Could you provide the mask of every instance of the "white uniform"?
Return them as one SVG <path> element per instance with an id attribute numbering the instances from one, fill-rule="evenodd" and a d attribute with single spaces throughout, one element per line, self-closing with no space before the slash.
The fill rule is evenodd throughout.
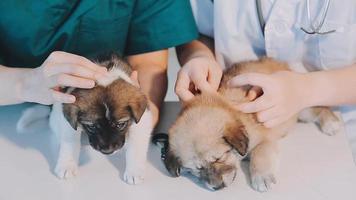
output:
<path id="1" fill-rule="evenodd" d="M 330 6 L 326 15 L 324 24 L 319 32 L 335 30 L 335 32 L 323 35 L 317 34 L 308 34 L 301 30 L 301 26 L 305 29 L 310 30 L 310 23 L 317 23 L 322 20 L 323 10 L 326 6 L 327 0 L 310 0 L 310 21 L 308 17 L 307 0 L 261 0 L 261 7 L 264 19 L 266 23 L 264 35 L 261 28 L 255 0 L 191 0 L 192 8 L 200 33 L 215 38 L 215 51 L 218 62 L 224 67 L 229 67 L 232 63 L 247 60 L 251 60 L 263 56 L 267 56 L 288 62 L 293 70 L 301 72 L 309 71 L 322 70 L 344 67 L 356 63 L 356 0 L 330 0 Z M 344 120 L 352 124 L 356 124 L 356 111 L 355 107 L 341 107 Z M 354 130 L 354 137 L 356 145 L 356 130 Z"/>

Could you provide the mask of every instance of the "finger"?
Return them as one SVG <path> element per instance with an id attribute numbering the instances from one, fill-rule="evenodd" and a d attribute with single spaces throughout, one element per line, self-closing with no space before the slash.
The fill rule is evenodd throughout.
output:
<path id="1" fill-rule="evenodd" d="M 194 94 L 192 93 L 188 90 L 189 91 L 182 91 L 178 94 L 177 92 L 177 94 L 180 100 L 181 101 L 186 102 L 192 99 L 193 97 L 194 99 Z"/>
<path id="2" fill-rule="evenodd" d="M 53 66 L 49 67 L 46 75 L 49 76 L 51 76 L 62 73 L 73 75 L 84 78 L 95 80 L 102 78 L 103 78 L 104 75 L 103 74 L 88 68 L 84 67 L 80 65 L 74 64 L 54 64 Z"/>
<path id="3" fill-rule="evenodd" d="M 228 84 L 231 87 L 237 87 L 241 86 L 246 85 L 260 86 L 262 89 L 264 85 L 270 81 L 269 77 L 270 76 L 265 74 L 259 73 L 245 73 L 247 74 L 243 74 L 236 76 L 229 81 Z"/>
<path id="4" fill-rule="evenodd" d="M 237 108 L 241 111 L 245 113 L 253 113 L 262 111 L 270 108 L 273 106 L 273 102 L 269 101 L 263 96 L 261 96 L 254 101 L 246 103 L 240 104 Z"/>
<path id="5" fill-rule="evenodd" d="M 51 77 L 48 79 L 49 83 L 49 87 L 52 88 L 57 86 L 72 87 L 89 89 L 94 87 L 95 85 L 95 81 L 88 79 L 83 78 L 70 75 L 66 74 L 58 74 L 60 75 L 55 75 Z"/>
<path id="6" fill-rule="evenodd" d="M 54 100 L 54 101 L 62 103 L 74 103 L 76 99 L 74 95 L 67 94 L 63 93 L 60 92 L 55 90 L 51 90 L 52 96 Z"/>
<path id="7" fill-rule="evenodd" d="M 135 86 L 140 87 L 138 79 L 138 72 L 137 71 L 133 71 L 130 76 L 130 77 L 133 82 Z"/>
<path id="8" fill-rule="evenodd" d="M 189 85 L 189 90 L 194 96 L 200 93 L 200 92 L 196 86 L 195 87 L 194 83 L 191 82 Z"/>
<path id="9" fill-rule="evenodd" d="M 191 93 L 189 89 L 190 81 L 189 77 L 185 73 L 179 72 L 175 87 L 175 92 L 182 101 L 187 101 L 194 97 L 193 93 Z"/>
<path id="10" fill-rule="evenodd" d="M 212 89 L 217 90 L 219 87 L 221 81 L 222 75 L 222 74 L 221 70 L 211 70 L 213 71 L 209 71 L 208 80 L 208 82 L 212 88 Z"/>
<path id="11" fill-rule="evenodd" d="M 247 98 L 251 101 L 252 101 L 261 96 L 263 92 L 262 88 L 255 86 L 254 86 L 248 91 Z"/>
<path id="12" fill-rule="evenodd" d="M 196 88 L 200 90 L 203 93 L 211 93 L 217 91 L 215 90 L 214 90 L 207 80 L 205 76 L 202 76 L 200 73 L 198 76 L 194 77 L 192 77 L 192 80 Z"/>
<path id="13" fill-rule="evenodd" d="M 263 124 L 264 126 L 268 128 L 272 128 L 277 126 L 281 124 L 286 121 L 287 118 L 283 116 L 279 116 L 281 117 L 275 118 L 264 123 Z"/>
<path id="14" fill-rule="evenodd" d="M 102 73 L 106 73 L 107 71 L 107 69 L 94 63 L 88 59 L 84 57 L 77 55 L 61 51 L 55 51 L 54 53 L 53 51 L 49 57 L 50 61 L 57 63 L 61 63 L 76 64 L 81 65 L 88 68 Z"/>
<path id="15" fill-rule="evenodd" d="M 282 114 L 278 108 L 272 107 L 272 108 L 262 111 L 258 113 L 257 114 L 257 120 L 260 122 L 266 122 L 274 119 L 277 118 L 282 115 Z"/>

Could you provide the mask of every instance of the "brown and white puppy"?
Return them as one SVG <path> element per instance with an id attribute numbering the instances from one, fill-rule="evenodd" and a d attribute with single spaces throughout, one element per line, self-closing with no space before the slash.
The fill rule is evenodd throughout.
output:
<path id="1" fill-rule="evenodd" d="M 76 96 L 76 101 L 72 104 L 67 104 L 55 103 L 52 108 L 50 115 L 49 123 L 52 130 L 58 137 L 60 145 L 58 160 L 54 171 L 57 176 L 62 179 L 70 178 L 76 175 L 78 170 L 78 162 L 81 143 L 81 134 L 87 134 L 91 147 L 104 154 L 111 154 L 125 146 L 126 152 L 126 167 L 124 175 L 124 180 L 130 184 L 136 184 L 142 182 L 143 178 L 150 136 L 153 128 L 152 121 L 152 117 L 147 105 L 147 99 L 138 86 L 135 85 L 130 78 L 132 71 L 130 66 L 124 61 L 116 56 L 111 56 L 96 64 L 107 68 L 109 73 L 108 77 L 98 80 L 96 86 L 92 89 L 67 88 L 67 92 Z"/>
<path id="2" fill-rule="evenodd" d="M 219 90 L 219 94 L 199 95 L 185 105 L 177 119 L 171 127 L 169 131 L 169 145 L 167 154 L 164 162 L 170 174 L 176 177 L 180 175 L 181 170 L 186 170 L 203 181 L 207 187 L 213 190 L 217 190 L 222 188 L 231 184 L 235 178 L 237 170 L 243 157 L 250 156 L 250 170 L 252 187 L 256 190 L 262 192 L 267 191 L 272 184 L 276 182 L 276 169 L 278 165 L 278 140 L 287 134 L 288 129 L 296 122 L 297 116 L 293 117 L 283 124 L 275 128 L 270 129 L 266 128 L 256 120 L 256 114 L 244 114 L 235 109 L 233 104 L 248 101 L 246 95 L 250 87 L 229 88 L 227 85 L 228 80 L 237 75 L 250 72 L 261 73 L 271 73 L 283 70 L 288 70 L 288 65 L 270 59 L 265 58 L 258 61 L 238 63 L 225 71 L 223 77 Z M 324 107 L 319 107 L 305 111 L 303 120 L 317 122 L 320 126 L 322 131 L 330 135 L 338 131 L 342 127 L 338 117 L 328 108 Z"/>

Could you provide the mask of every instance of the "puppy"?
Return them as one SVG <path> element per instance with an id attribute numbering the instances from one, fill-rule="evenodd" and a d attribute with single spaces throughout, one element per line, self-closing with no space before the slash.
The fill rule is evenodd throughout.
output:
<path id="1" fill-rule="evenodd" d="M 256 114 L 245 114 L 235 109 L 234 104 L 248 101 L 247 94 L 250 88 L 246 87 L 231 88 L 227 86 L 227 82 L 233 77 L 240 74 L 252 72 L 269 74 L 277 71 L 288 70 L 288 66 L 284 63 L 279 62 L 266 58 L 257 61 L 238 63 L 225 71 L 217 94 L 199 95 L 184 105 L 181 112 L 169 131 L 169 144 L 167 153 L 164 162 L 166 167 L 172 176 L 176 177 L 180 175 L 181 170 L 187 171 L 200 179 L 210 190 L 218 190 L 231 184 L 234 180 L 241 161 L 244 157 L 249 156 L 250 160 L 249 169 L 250 169 L 252 188 L 263 193 L 268 190 L 272 184 L 276 184 L 276 172 L 278 164 L 278 140 L 286 135 L 288 130 L 297 121 L 297 116 L 293 117 L 286 122 L 274 128 L 270 129 L 266 128 L 256 120 Z M 303 120 L 316 122 L 320 127 L 322 131 L 329 135 L 336 133 L 341 127 L 341 123 L 336 115 L 327 107 L 318 107 L 304 111 Z"/>
<path id="2" fill-rule="evenodd" d="M 124 180 L 130 184 L 137 184 L 143 182 L 146 159 L 150 137 L 153 128 L 151 112 L 149 111 L 146 97 L 130 78 L 132 71 L 130 66 L 124 61 L 116 56 L 112 56 L 96 64 L 108 68 L 109 76 L 97 81 L 97 85 L 92 89 L 67 88 L 66 91 L 76 97 L 75 103 L 67 104 L 55 103 L 50 114 L 49 122 L 51 130 L 58 136 L 59 142 L 59 153 L 57 163 L 54 171 L 57 176 L 62 179 L 67 179 L 73 177 L 77 174 L 79 155 L 81 144 L 81 134 L 87 134 L 91 147 L 100 152 L 107 155 L 115 152 L 125 146 L 126 152 L 126 167 L 124 175 Z M 24 127 L 24 119 L 20 119 L 18 127 Z"/>

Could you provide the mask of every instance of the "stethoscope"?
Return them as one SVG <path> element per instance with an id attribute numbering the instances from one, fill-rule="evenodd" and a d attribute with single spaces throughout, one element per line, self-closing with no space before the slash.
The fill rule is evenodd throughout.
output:
<path id="1" fill-rule="evenodd" d="M 307 34 L 313 35 L 314 34 L 324 35 L 332 33 L 336 31 L 335 29 L 327 31 L 321 31 L 322 28 L 325 22 L 326 17 L 329 10 L 331 0 L 326 0 L 326 1 L 323 6 L 323 12 L 322 10 L 321 21 L 320 19 L 319 23 L 314 23 L 311 18 L 310 4 L 310 0 L 307 0 L 306 5 L 307 12 L 307 16 L 309 23 L 309 28 L 300 27 L 301 30 Z M 265 25 L 265 21 L 263 17 L 261 2 L 261 0 L 256 0 L 256 4 L 258 17 L 262 32 L 264 35 Z M 320 15 L 319 13 L 318 17 Z"/>

